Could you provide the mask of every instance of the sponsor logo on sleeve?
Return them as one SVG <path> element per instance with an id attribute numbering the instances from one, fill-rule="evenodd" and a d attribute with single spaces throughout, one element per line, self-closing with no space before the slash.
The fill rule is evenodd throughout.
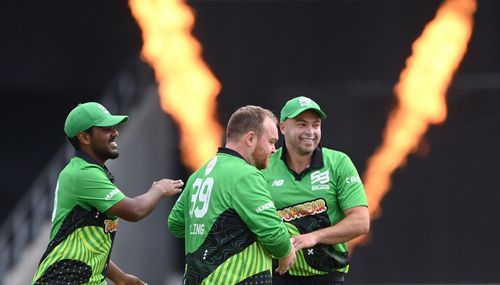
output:
<path id="1" fill-rule="evenodd" d="M 347 177 L 345 181 L 346 183 L 347 184 L 360 183 L 362 182 L 360 177 L 358 174 L 357 176 L 353 176 Z"/>
<path id="2" fill-rule="evenodd" d="M 274 206 L 274 204 L 271 200 L 271 202 L 266 203 L 256 208 L 256 212 L 259 213 L 263 212 L 265 210 Z"/>
<path id="3" fill-rule="evenodd" d="M 110 192 L 104 197 L 106 201 L 107 200 L 110 200 L 117 194 L 121 192 L 118 188 L 116 188 Z"/>

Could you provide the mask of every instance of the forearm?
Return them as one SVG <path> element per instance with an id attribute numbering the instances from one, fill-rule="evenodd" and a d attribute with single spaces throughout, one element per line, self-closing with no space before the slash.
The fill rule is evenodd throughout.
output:
<path id="1" fill-rule="evenodd" d="M 328 244 L 333 244 L 346 242 L 360 235 L 367 233 L 369 229 L 369 220 L 358 216 L 352 215 L 345 218 L 335 225 L 313 232 L 312 234 L 315 235 L 315 239 L 317 243 Z"/>
<path id="2" fill-rule="evenodd" d="M 145 193 L 139 196 L 132 198 L 134 207 L 135 217 L 134 221 L 138 221 L 145 217 L 152 212 L 164 196 L 161 190 L 157 188 L 153 187 Z"/>
<path id="3" fill-rule="evenodd" d="M 111 261 L 110 262 L 108 266 L 107 277 L 107 278 L 111 280 L 114 284 L 119 285 L 147 285 L 145 282 L 140 280 L 140 279 L 133 275 L 128 274 L 124 272 L 117 266 Z"/>
<path id="4" fill-rule="evenodd" d="M 293 244 L 301 248 L 306 248 L 311 247 L 318 243 L 327 244 L 334 244 L 346 242 L 360 235 L 367 233 L 369 230 L 369 225 L 370 221 L 367 207 L 359 206 L 346 210 L 344 218 L 336 224 L 307 234 L 296 236 L 297 242 Z"/>
<path id="5" fill-rule="evenodd" d="M 125 197 L 109 209 L 108 212 L 125 220 L 134 222 L 140 220 L 152 212 L 163 197 L 169 197 L 180 192 L 184 182 L 178 180 L 163 179 L 154 183 L 147 192 L 134 198 Z"/>
<path id="6" fill-rule="evenodd" d="M 123 271 L 110 260 L 107 271 L 107 278 L 108 278 L 113 282 L 116 284 L 121 280 L 124 278 L 125 274 Z"/>

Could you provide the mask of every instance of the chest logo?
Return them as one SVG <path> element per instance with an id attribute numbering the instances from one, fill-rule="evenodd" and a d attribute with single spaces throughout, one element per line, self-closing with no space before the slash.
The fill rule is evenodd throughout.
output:
<path id="1" fill-rule="evenodd" d="M 322 172 L 318 170 L 311 173 L 311 190 L 313 191 L 324 190 L 328 190 L 329 188 L 329 183 L 330 181 L 329 176 L 329 172 L 330 171 L 326 170 Z"/>
<path id="2" fill-rule="evenodd" d="M 282 209 L 277 211 L 278 214 L 284 221 L 289 222 L 296 219 L 303 217 L 308 216 L 319 214 L 327 211 L 326 201 L 322 199 L 318 199 L 313 201 L 307 202 Z"/>
<path id="3" fill-rule="evenodd" d="M 284 179 L 276 179 L 272 182 L 271 186 L 274 187 L 278 187 L 283 185 L 284 183 Z"/>

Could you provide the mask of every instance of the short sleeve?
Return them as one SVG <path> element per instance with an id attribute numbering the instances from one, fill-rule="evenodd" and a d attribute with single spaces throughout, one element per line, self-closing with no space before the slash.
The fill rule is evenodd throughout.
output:
<path id="1" fill-rule="evenodd" d="M 338 182 L 338 199 L 340 207 L 343 211 L 358 206 L 367 206 L 367 200 L 366 195 L 363 184 L 357 171 L 355 167 L 350 158 L 345 154 L 337 168 Z"/>
<path id="2" fill-rule="evenodd" d="M 86 206 L 95 208 L 102 213 L 106 212 L 106 211 L 125 197 L 125 195 L 111 182 L 102 169 L 96 166 L 91 166 L 83 168 L 79 173 L 75 181 L 74 194 L 76 201 Z"/>
<path id="3" fill-rule="evenodd" d="M 185 207 L 186 202 L 185 202 L 188 198 L 190 194 L 188 189 L 191 189 L 192 181 L 191 177 L 187 183 L 185 188 L 181 193 L 178 199 L 174 205 L 168 217 L 168 228 L 173 235 L 179 238 L 185 238 Z"/>

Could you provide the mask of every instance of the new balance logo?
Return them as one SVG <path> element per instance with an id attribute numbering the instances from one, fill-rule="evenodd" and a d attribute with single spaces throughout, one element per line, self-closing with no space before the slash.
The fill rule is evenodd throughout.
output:
<path id="1" fill-rule="evenodd" d="M 275 179 L 272 184 L 271 186 L 274 187 L 278 187 L 283 185 L 284 183 L 284 179 Z"/>

